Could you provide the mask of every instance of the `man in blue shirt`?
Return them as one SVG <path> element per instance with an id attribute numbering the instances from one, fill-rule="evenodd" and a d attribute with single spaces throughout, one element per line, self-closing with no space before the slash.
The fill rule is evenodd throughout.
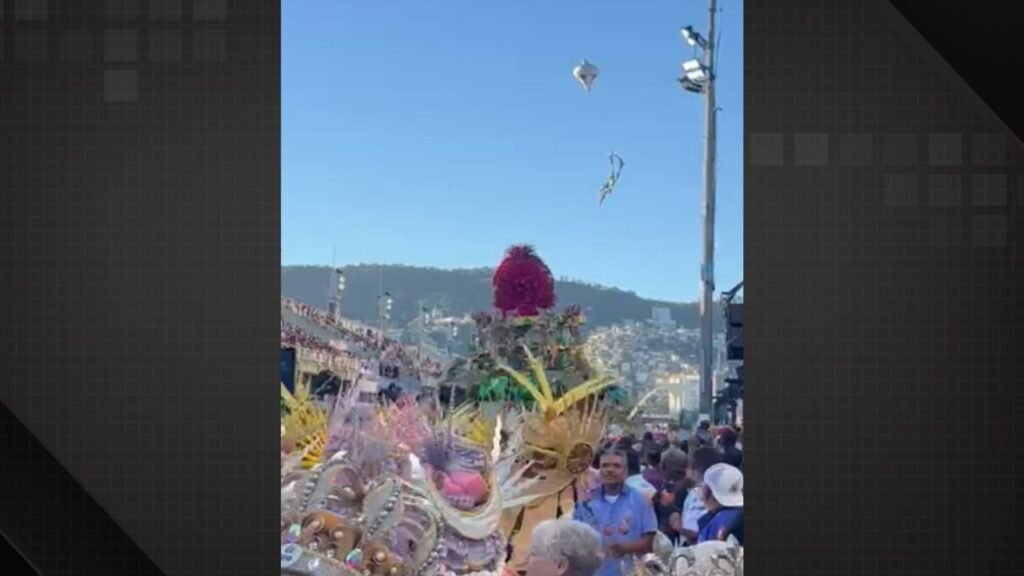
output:
<path id="1" fill-rule="evenodd" d="M 577 503 L 572 519 L 589 524 L 601 535 L 604 549 L 604 561 L 595 576 L 627 576 L 634 571 L 633 558 L 653 551 L 653 543 L 657 530 L 657 521 L 652 504 L 643 494 L 627 485 L 628 454 L 622 448 L 610 448 L 599 457 L 601 488 L 594 493 L 589 500 Z"/>

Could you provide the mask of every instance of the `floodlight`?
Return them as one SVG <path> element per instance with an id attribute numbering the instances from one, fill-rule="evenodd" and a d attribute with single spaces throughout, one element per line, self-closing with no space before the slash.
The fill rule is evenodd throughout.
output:
<path id="1" fill-rule="evenodd" d="M 683 38 L 689 45 L 704 48 L 706 45 L 704 38 L 690 26 L 681 28 L 680 33 Z"/>
<path id="2" fill-rule="evenodd" d="M 704 64 L 698 60 L 694 59 L 683 62 L 682 67 L 684 77 L 696 84 L 705 84 L 709 80 L 711 75 L 710 72 Z"/>

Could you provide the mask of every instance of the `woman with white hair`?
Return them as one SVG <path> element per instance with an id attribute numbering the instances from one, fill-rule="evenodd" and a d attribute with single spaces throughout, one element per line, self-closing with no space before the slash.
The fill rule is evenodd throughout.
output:
<path id="1" fill-rule="evenodd" d="M 526 576 L 593 576 L 602 565 L 601 535 L 588 524 L 566 518 L 540 522 L 532 531 L 530 552 L 526 564 Z"/>

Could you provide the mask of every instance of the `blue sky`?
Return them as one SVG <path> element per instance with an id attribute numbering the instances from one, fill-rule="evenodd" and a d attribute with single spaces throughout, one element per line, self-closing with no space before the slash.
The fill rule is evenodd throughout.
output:
<path id="1" fill-rule="evenodd" d="M 496 265 L 509 244 L 532 243 L 557 275 L 633 290 L 642 296 L 677 301 L 699 297 L 703 128 L 702 99 L 678 88 L 679 64 L 693 53 L 677 33 L 683 24 L 707 29 L 707 3 L 703 0 L 491 0 L 292 0 L 283 3 L 282 108 L 282 257 L 284 264 L 330 264 L 335 245 L 339 264 L 386 263 L 454 268 Z M 727 289 L 742 278 L 742 79 L 742 0 L 720 0 L 720 15 L 718 219 L 716 276 L 719 289 Z M 601 209 L 596 193 L 609 173 L 608 154 L 613 150 L 626 161 L 621 181 Z M 584 57 L 600 68 L 592 93 L 586 93 L 571 76 L 572 68 Z"/>

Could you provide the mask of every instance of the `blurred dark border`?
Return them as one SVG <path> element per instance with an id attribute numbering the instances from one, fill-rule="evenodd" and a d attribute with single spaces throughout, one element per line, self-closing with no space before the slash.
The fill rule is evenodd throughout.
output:
<path id="1" fill-rule="evenodd" d="M 275 573 L 278 544 L 278 390 L 280 246 L 280 2 L 257 0 L 0 0 L 0 370 L 0 532 L 44 574 L 176 574 L 184 576 Z"/>
<path id="2" fill-rule="evenodd" d="M 3 456 L 3 464 L 0 468 L 0 484 L 3 496 L 0 513 L 0 548 L 9 547 L 11 553 L 5 556 L 5 570 L 13 570 L 12 574 L 161 574 L 153 563 L 65 469 L 4 405 L 0 403 L 0 452 Z"/>
<path id="3" fill-rule="evenodd" d="M 17 575 L 38 576 L 40 573 L 27 559 L 22 553 L 13 546 L 7 538 L 0 534 L 0 558 L 5 558 L 5 570 L 10 574 Z"/>
<path id="4" fill-rule="evenodd" d="M 1007 575 L 1018 569 L 1017 468 L 1021 449 L 1016 437 L 1021 404 L 1021 218 L 1024 196 L 1020 137 L 1020 87 L 1015 75 L 1023 58 L 1013 3 L 965 2 L 745 0 L 745 446 L 747 555 L 756 574 L 965 574 L 978 570 Z"/>

